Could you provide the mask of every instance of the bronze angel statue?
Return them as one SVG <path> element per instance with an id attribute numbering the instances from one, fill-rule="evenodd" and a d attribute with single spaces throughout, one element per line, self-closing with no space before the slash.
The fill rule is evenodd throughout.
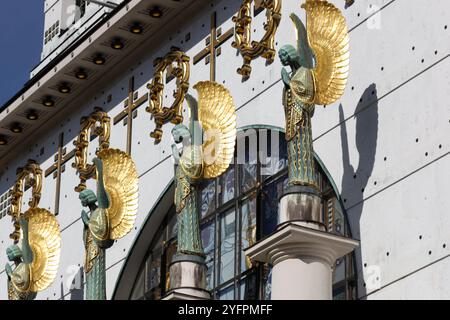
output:
<path id="1" fill-rule="evenodd" d="M 15 244 L 7 248 L 6 252 L 9 261 L 14 263 L 13 268 L 10 264 L 6 264 L 5 269 L 8 279 L 8 296 L 9 300 L 31 300 L 35 298 L 38 292 L 46 289 L 55 279 L 58 269 L 60 257 L 60 248 L 61 238 L 59 225 L 54 215 L 42 208 L 29 208 L 20 218 L 20 240 Z"/>
<path id="2" fill-rule="evenodd" d="M 123 237 L 130 232 L 133 227 L 137 212 L 138 202 L 138 176 L 136 168 L 130 156 L 118 149 L 106 149 L 99 152 L 94 160 L 97 178 L 97 194 L 88 189 L 81 191 L 79 197 L 82 205 L 89 208 L 89 212 L 83 210 L 81 215 L 84 226 L 83 238 L 85 246 L 85 256 L 86 292 L 86 300 L 106 300 L 106 249 L 111 247 L 115 240 Z"/>
<path id="3" fill-rule="evenodd" d="M 176 162 L 175 171 L 176 188 L 175 195 L 175 203 L 178 220 L 178 255 L 191 255 L 204 257 L 203 248 L 200 235 L 199 215 L 196 186 L 203 180 L 216 178 L 226 171 L 233 159 L 236 134 L 236 118 L 235 107 L 232 97 L 227 89 L 223 86 L 214 82 L 208 81 L 197 83 L 194 87 L 198 93 L 198 103 L 190 94 L 186 97 L 190 112 L 190 121 L 189 128 L 182 124 L 175 126 L 172 131 L 175 143 L 184 143 L 181 153 L 176 144 L 172 145 L 172 151 Z"/>
<path id="4" fill-rule="evenodd" d="M 317 177 L 314 156 L 311 120 L 314 114 L 315 105 L 328 105 L 333 103 L 341 97 L 346 86 L 349 68 L 349 38 L 346 22 L 340 11 L 327 1 L 315 0 L 308 0 L 301 6 L 306 10 L 307 28 L 296 14 L 290 14 L 297 30 L 297 49 L 290 45 L 283 46 L 279 51 L 279 57 L 283 65 L 291 67 L 289 73 L 284 67 L 281 74 L 284 85 L 283 96 L 283 102 L 286 120 L 286 139 L 288 143 L 288 187 L 301 186 L 311 187 L 317 189 Z"/>

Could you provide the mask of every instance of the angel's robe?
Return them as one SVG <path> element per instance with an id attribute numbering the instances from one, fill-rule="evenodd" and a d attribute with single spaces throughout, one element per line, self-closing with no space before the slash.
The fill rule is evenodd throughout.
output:
<path id="1" fill-rule="evenodd" d="M 107 214 L 107 209 L 96 208 L 92 213 L 89 220 L 89 224 L 85 226 L 83 235 L 85 246 L 85 267 L 84 265 L 86 276 L 86 300 L 106 300 L 106 272 L 105 249 L 111 246 L 112 242 L 109 238 L 109 220 Z"/>
<path id="2" fill-rule="evenodd" d="M 289 87 L 285 87 L 283 94 L 283 103 L 285 111 L 286 123 L 286 139 L 288 146 L 288 186 L 293 186 L 297 185 L 306 186 L 317 188 L 317 177 L 314 156 L 312 134 L 311 119 L 314 113 L 315 108 L 314 101 L 314 78 L 312 70 L 302 67 L 295 71 L 290 83 Z"/>
<path id="3" fill-rule="evenodd" d="M 15 269 L 11 275 L 11 277 L 8 281 L 8 296 L 9 300 L 32 300 L 36 297 L 36 293 L 29 291 L 30 283 L 31 283 L 31 279 L 30 264 L 20 263 Z"/>
<path id="4" fill-rule="evenodd" d="M 186 174 L 181 165 L 177 165 L 175 175 L 176 181 L 175 200 L 175 204 L 177 215 L 178 239 L 178 244 L 177 253 L 203 256 L 204 252 L 201 240 L 199 221 L 199 215 L 198 210 L 196 189 L 191 180 Z"/>

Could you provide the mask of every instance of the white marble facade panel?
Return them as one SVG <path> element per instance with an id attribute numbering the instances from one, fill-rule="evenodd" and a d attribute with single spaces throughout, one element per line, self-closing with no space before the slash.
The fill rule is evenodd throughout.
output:
<path id="1" fill-rule="evenodd" d="M 443 213 L 448 206 L 450 200 L 442 195 L 442 191 L 450 188 L 450 174 L 446 170 L 450 163 L 450 157 L 446 156 L 432 163 L 388 188 L 383 192 L 368 199 L 363 203 L 348 210 L 349 219 L 352 228 L 361 240 L 361 247 L 357 250 L 358 272 L 361 276 L 358 285 L 359 296 L 363 297 L 379 290 L 375 295 L 381 298 L 384 290 L 391 291 L 390 286 L 394 287 L 403 282 L 407 283 L 414 282 L 413 277 L 408 278 L 411 274 L 423 272 L 426 277 L 430 276 L 427 270 L 432 264 L 438 264 L 440 260 L 447 259 L 449 254 L 449 244 L 448 229 L 450 225 L 450 218 Z M 420 299 L 436 296 L 442 299 L 448 299 L 448 285 L 436 286 L 436 281 L 432 280 L 421 284 L 426 290 L 413 294 Z M 407 296 L 400 295 L 396 298 L 407 298 Z M 448 283 L 443 275 L 441 281 Z M 439 291 L 430 295 L 433 290 Z"/>

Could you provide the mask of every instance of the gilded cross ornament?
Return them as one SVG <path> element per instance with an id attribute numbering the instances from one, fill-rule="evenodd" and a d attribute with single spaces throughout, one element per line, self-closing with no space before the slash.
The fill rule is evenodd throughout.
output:
<path id="1" fill-rule="evenodd" d="M 56 179 L 56 190 L 55 197 L 54 214 L 59 215 L 61 180 L 62 174 L 65 170 L 65 164 L 71 159 L 75 156 L 75 149 L 68 153 L 66 148 L 64 146 L 64 134 L 62 131 L 59 136 L 59 141 L 56 155 L 54 157 L 54 162 L 45 172 L 45 178 L 52 174 L 54 179 Z"/>
<path id="2" fill-rule="evenodd" d="M 290 14 L 297 30 L 297 48 L 291 45 L 285 45 L 279 51 L 279 57 L 283 65 L 290 67 L 291 72 L 283 68 L 281 74 L 284 85 L 283 96 L 283 102 L 286 120 L 286 139 L 288 143 L 288 188 L 300 186 L 318 189 L 317 170 L 315 166 L 313 146 L 311 121 L 314 113 L 315 105 L 328 105 L 333 103 L 341 97 L 346 86 L 349 68 L 349 36 L 345 19 L 339 10 L 333 5 L 326 1 L 316 0 L 307 0 L 301 7 L 306 10 L 307 27 L 296 14 Z"/>
<path id="3" fill-rule="evenodd" d="M 220 46 L 230 39 L 234 35 L 234 31 L 232 28 L 223 33 L 221 28 L 217 28 L 217 14 L 215 11 L 211 16 L 211 31 L 210 36 L 207 37 L 206 42 L 206 47 L 193 58 L 194 65 L 201 61 L 205 58 L 205 63 L 210 65 L 210 80 L 215 82 L 216 78 L 216 58 L 221 52 Z"/>
<path id="4" fill-rule="evenodd" d="M 256 0 L 244 0 L 239 10 L 238 15 L 233 17 L 233 21 L 235 24 L 235 40 L 231 45 L 238 50 L 243 58 L 243 66 L 237 70 L 238 74 L 242 75 L 244 79 L 250 77 L 252 69 L 251 64 L 252 61 L 260 57 L 266 59 L 267 63 L 272 63 L 276 55 L 274 41 L 275 43 L 275 37 L 281 18 L 282 0 L 270 0 L 256 1 L 255 5 L 265 9 L 267 19 L 265 25 L 264 24 L 265 33 L 261 40 L 257 41 L 251 39 L 252 27 L 252 4 Z"/>
<path id="5" fill-rule="evenodd" d="M 154 131 L 149 135 L 154 139 L 156 144 L 160 142 L 163 134 L 162 127 L 168 123 L 179 124 L 183 121 L 182 110 L 184 99 L 189 87 L 190 67 L 190 59 L 185 53 L 174 47 L 162 58 L 157 58 L 154 62 L 155 70 L 152 82 L 147 85 L 149 92 L 149 105 L 146 110 L 153 115 L 156 126 Z M 164 101 L 163 97 L 165 85 L 165 80 L 164 76 L 165 72 L 169 72 L 169 76 L 176 78 L 176 83 L 177 87 L 173 95 L 174 101 L 170 107 L 164 107 Z"/>
<path id="6" fill-rule="evenodd" d="M 138 108 L 142 105 L 148 101 L 148 94 L 143 95 L 142 97 L 138 98 L 137 93 L 135 90 L 135 80 L 132 76 L 129 81 L 128 97 L 124 104 L 124 110 L 117 115 L 113 120 L 113 124 L 115 125 L 122 120 L 126 121 L 127 129 L 127 136 L 126 153 L 131 154 L 132 137 L 133 123 L 133 119 L 135 118 Z"/>
<path id="7" fill-rule="evenodd" d="M 91 135 L 92 134 L 99 137 L 99 146 L 96 153 L 109 148 L 110 132 L 110 125 L 111 120 L 107 113 L 98 108 L 96 108 L 88 117 L 83 117 L 81 120 L 81 129 L 78 137 L 76 141 L 74 141 L 75 149 L 75 161 L 72 165 L 77 171 L 81 182 L 75 187 L 75 191 L 80 192 L 86 188 L 86 181 L 95 176 L 95 164 L 88 164 L 88 151 Z"/>
<path id="8" fill-rule="evenodd" d="M 47 289 L 55 278 L 58 270 L 60 255 L 60 246 L 61 238 L 59 225 L 54 214 L 38 206 L 40 200 L 42 185 L 42 171 L 35 161 L 29 160 L 26 166 L 18 169 L 16 182 L 13 189 L 12 204 L 10 211 L 14 225 L 15 231 L 10 237 L 14 240 L 13 245 L 9 246 L 6 251 L 8 260 L 13 263 L 12 267 L 8 262 L 5 266 L 8 284 L 8 299 L 13 300 L 31 300 L 35 298 L 38 292 Z M 29 202 L 29 209 L 23 213 L 21 206 L 25 183 L 29 184 L 32 189 L 32 196 Z"/>

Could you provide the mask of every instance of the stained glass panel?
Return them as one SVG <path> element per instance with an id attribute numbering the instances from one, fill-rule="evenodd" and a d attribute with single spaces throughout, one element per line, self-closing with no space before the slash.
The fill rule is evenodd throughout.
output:
<path id="1" fill-rule="evenodd" d="M 346 300 L 346 295 L 345 284 L 339 287 L 334 287 L 333 290 L 333 300 Z"/>
<path id="2" fill-rule="evenodd" d="M 219 195 L 220 203 L 222 206 L 222 204 L 226 203 L 235 197 L 235 182 L 234 169 L 234 165 L 231 165 L 227 172 L 222 175 L 219 180 L 220 180 Z"/>
<path id="3" fill-rule="evenodd" d="M 209 291 L 210 290 L 214 288 L 214 252 L 215 254 L 214 250 L 206 254 L 206 265 L 207 269 L 206 276 L 206 287 Z"/>
<path id="4" fill-rule="evenodd" d="M 221 230 L 220 231 L 220 253 L 219 276 L 220 274 L 219 284 L 223 283 L 234 277 L 235 253 L 235 235 L 235 227 L 236 217 L 234 210 L 224 214 L 220 219 Z"/>
<path id="5" fill-rule="evenodd" d="M 267 300 L 271 300 L 272 281 L 272 267 L 268 266 L 268 269 L 266 270 L 267 274 L 263 283 L 264 289 L 264 299 Z"/>
<path id="6" fill-rule="evenodd" d="M 201 232 L 202 242 L 206 256 L 207 274 L 206 278 L 207 284 L 207 289 L 212 289 L 214 286 L 214 271 L 215 237 L 215 226 L 214 221 L 206 224 L 201 227 Z"/>
<path id="7" fill-rule="evenodd" d="M 282 134 L 277 131 L 264 130 L 260 130 L 259 135 L 259 145 L 260 147 L 259 154 L 261 165 L 261 175 L 263 180 L 269 178 L 284 169 L 287 165 L 287 155 L 286 142 L 283 134 Z"/>
<path id="8" fill-rule="evenodd" d="M 201 193 L 201 218 L 203 218 L 209 215 L 214 212 L 216 207 L 215 204 L 216 203 L 215 198 L 215 182 L 213 179 L 212 181 L 208 181 L 203 187 Z"/>
<path id="9" fill-rule="evenodd" d="M 345 257 L 343 257 L 337 260 L 334 268 L 333 277 L 333 283 L 338 283 L 344 280 L 345 280 L 346 270 L 346 268 Z"/>
<path id="10" fill-rule="evenodd" d="M 233 300 L 234 298 L 234 286 L 230 286 L 226 288 L 219 291 L 219 300 Z"/>
<path id="11" fill-rule="evenodd" d="M 243 164 L 239 166 L 240 183 L 241 193 L 246 192 L 255 186 L 257 181 L 257 165 L 255 164 Z"/>
<path id="12" fill-rule="evenodd" d="M 256 194 L 249 199 L 245 201 L 242 206 L 241 211 L 242 218 L 241 219 L 241 252 L 240 256 L 241 262 L 241 272 L 245 271 L 252 266 L 251 265 L 249 258 L 245 256 L 244 249 L 253 245 L 256 241 Z"/>
<path id="13" fill-rule="evenodd" d="M 172 215 L 171 215 L 168 226 L 168 239 L 176 238 L 178 230 L 177 229 L 178 225 L 177 224 L 177 216 L 178 215 L 174 214 Z M 173 210 L 175 210 L 174 208 Z"/>
<path id="14" fill-rule="evenodd" d="M 246 192 L 255 186 L 257 182 L 257 136 L 255 130 L 255 134 L 250 137 L 245 137 L 245 139 L 238 141 L 238 144 L 244 142 L 243 146 L 237 146 L 237 161 L 239 168 L 239 185 L 240 193 Z"/>
<path id="15" fill-rule="evenodd" d="M 161 275 L 161 249 L 154 251 L 154 254 L 152 254 L 152 258 L 151 262 L 149 266 L 149 289 L 151 292 L 151 298 L 154 299 L 158 299 L 161 295 L 160 285 Z"/>
<path id="16" fill-rule="evenodd" d="M 240 282 L 240 295 L 239 299 L 244 300 L 253 300 L 257 299 L 257 287 L 256 276 L 253 272 L 246 277 L 242 280 Z"/>
<path id="17" fill-rule="evenodd" d="M 287 182 L 287 178 L 283 176 L 283 178 L 271 183 L 263 188 L 261 193 L 262 207 L 262 214 L 263 228 L 262 232 L 263 236 L 269 235 L 275 230 L 278 223 L 278 201 L 283 193 L 283 189 Z"/>

